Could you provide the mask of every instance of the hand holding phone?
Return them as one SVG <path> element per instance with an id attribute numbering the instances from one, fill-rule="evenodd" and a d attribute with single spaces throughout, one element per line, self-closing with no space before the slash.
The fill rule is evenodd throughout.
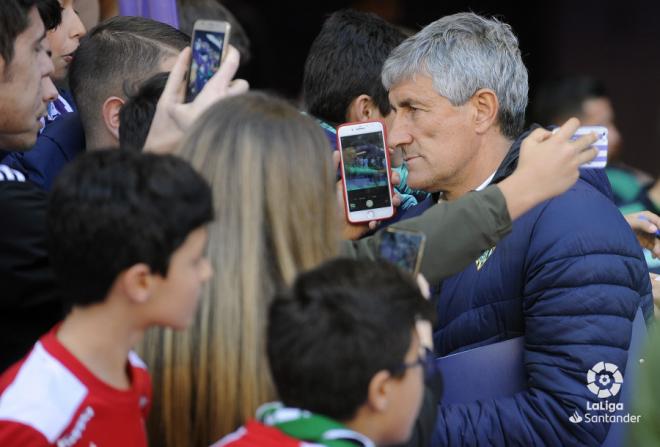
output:
<path id="1" fill-rule="evenodd" d="M 580 166 L 581 168 L 590 169 L 601 169 L 605 168 L 607 164 L 608 142 L 608 129 L 604 126 L 580 126 L 575 132 L 571 138 L 571 141 L 575 141 L 585 135 L 592 133 L 597 135 L 598 139 L 592 146 L 598 150 L 597 156 L 591 161 Z M 557 132 L 558 128 L 552 131 L 553 133 Z"/>
<path id="2" fill-rule="evenodd" d="M 344 124 L 337 129 L 338 148 L 341 156 L 341 170 L 344 189 L 345 208 L 349 222 L 356 223 L 387 219 L 393 216 L 394 212 L 389 157 L 386 149 L 384 125 L 379 121 Z"/>
<path id="3" fill-rule="evenodd" d="M 192 102 L 206 84 L 217 71 L 225 55 L 230 31 L 230 24 L 224 21 L 202 20 L 195 21 L 191 43 L 192 55 L 190 67 L 188 74 L 188 82 L 186 96 L 186 102 Z"/>

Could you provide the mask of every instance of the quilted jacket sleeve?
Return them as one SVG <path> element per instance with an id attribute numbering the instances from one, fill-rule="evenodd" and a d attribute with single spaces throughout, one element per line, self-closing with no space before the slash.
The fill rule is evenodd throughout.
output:
<path id="1" fill-rule="evenodd" d="M 439 445 L 547 446 L 600 445 L 607 433 L 608 427 L 605 423 L 571 423 L 568 417 L 577 411 L 584 416 L 586 402 L 599 400 L 587 389 L 587 371 L 600 361 L 614 363 L 624 372 L 633 320 L 640 303 L 648 319 L 652 314 L 651 288 L 643 256 L 634 236 L 617 210 L 604 196 L 593 189 L 583 187 L 574 189 L 532 211 L 535 215 L 522 235 L 529 238 L 529 246 L 523 266 L 524 284 L 522 292 L 522 302 L 525 327 L 525 364 L 528 380 L 528 391 L 510 397 L 464 405 L 453 405 L 440 408 L 435 442 Z M 619 400 L 617 395 L 610 402 Z"/>

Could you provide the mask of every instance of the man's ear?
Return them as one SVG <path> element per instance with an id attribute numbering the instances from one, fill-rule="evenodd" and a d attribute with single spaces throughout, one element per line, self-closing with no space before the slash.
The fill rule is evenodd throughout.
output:
<path id="1" fill-rule="evenodd" d="M 119 279 L 119 285 L 124 295 L 128 297 L 133 303 L 140 304 L 147 302 L 152 295 L 157 280 L 156 275 L 153 274 L 149 266 L 143 263 L 139 263 L 132 266 L 123 272 Z"/>
<path id="2" fill-rule="evenodd" d="M 369 95 L 361 94 L 351 102 L 348 108 L 346 116 L 349 122 L 362 122 L 380 118 L 381 116 L 378 108 Z"/>
<path id="3" fill-rule="evenodd" d="M 496 94 L 492 89 L 483 88 L 478 90 L 470 99 L 475 111 L 474 118 L 475 129 L 478 134 L 483 134 L 493 126 L 498 124 L 497 120 L 499 109 L 499 102 Z"/>
<path id="4" fill-rule="evenodd" d="M 114 137 L 118 142 L 119 138 L 119 128 L 120 124 L 119 119 L 119 113 L 125 101 L 121 98 L 112 95 L 111 97 L 107 98 L 103 104 L 102 109 L 104 124 L 106 128 Z"/>
<path id="5" fill-rule="evenodd" d="M 372 411 L 379 413 L 386 411 L 391 402 L 390 401 L 389 391 L 390 389 L 392 376 L 390 372 L 382 369 L 373 376 L 369 384 L 367 402 Z"/>

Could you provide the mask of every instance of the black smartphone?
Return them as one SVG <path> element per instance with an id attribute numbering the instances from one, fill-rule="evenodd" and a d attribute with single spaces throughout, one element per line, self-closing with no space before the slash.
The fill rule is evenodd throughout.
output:
<path id="1" fill-rule="evenodd" d="M 387 228 L 378 233 L 379 257 L 384 259 L 408 271 L 414 276 L 418 275 L 423 254 L 426 238 L 424 233 L 417 231 L 400 230 L 393 228 Z"/>

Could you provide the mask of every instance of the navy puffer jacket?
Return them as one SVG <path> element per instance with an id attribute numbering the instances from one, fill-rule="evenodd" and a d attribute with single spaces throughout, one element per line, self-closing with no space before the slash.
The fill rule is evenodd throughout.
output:
<path id="1" fill-rule="evenodd" d="M 633 233 L 611 200 L 611 189 L 603 170 L 582 170 L 580 179 L 569 191 L 534 208 L 514 222 L 512 232 L 495 247 L 466 269 L 443 282 L 437 304 L 439 323 L 434 334 L 435 347 L 440 356 L 525 335 L 525 364 L 528 380 L 528 391 L 507 398 L 440 407 L 434 444 L 450 446 L 546 446 L 600 445 L 607 433 L 608 425 L 598 423 L 571 424 L 569 417 L 576 409 L 583 415 L 587 399 L 593 402 L 594 396 L 586 387 L 586 372 L 598 362 L 609 362 L 625 369 L 633 319 L 640 304 L 648 321 L 652 318 L 653 307 L 649 276 L 641 249 Z M 509 175 L 516 166 L 521 138 L 514 144 L 493 180 L 498 181 Z"/>

